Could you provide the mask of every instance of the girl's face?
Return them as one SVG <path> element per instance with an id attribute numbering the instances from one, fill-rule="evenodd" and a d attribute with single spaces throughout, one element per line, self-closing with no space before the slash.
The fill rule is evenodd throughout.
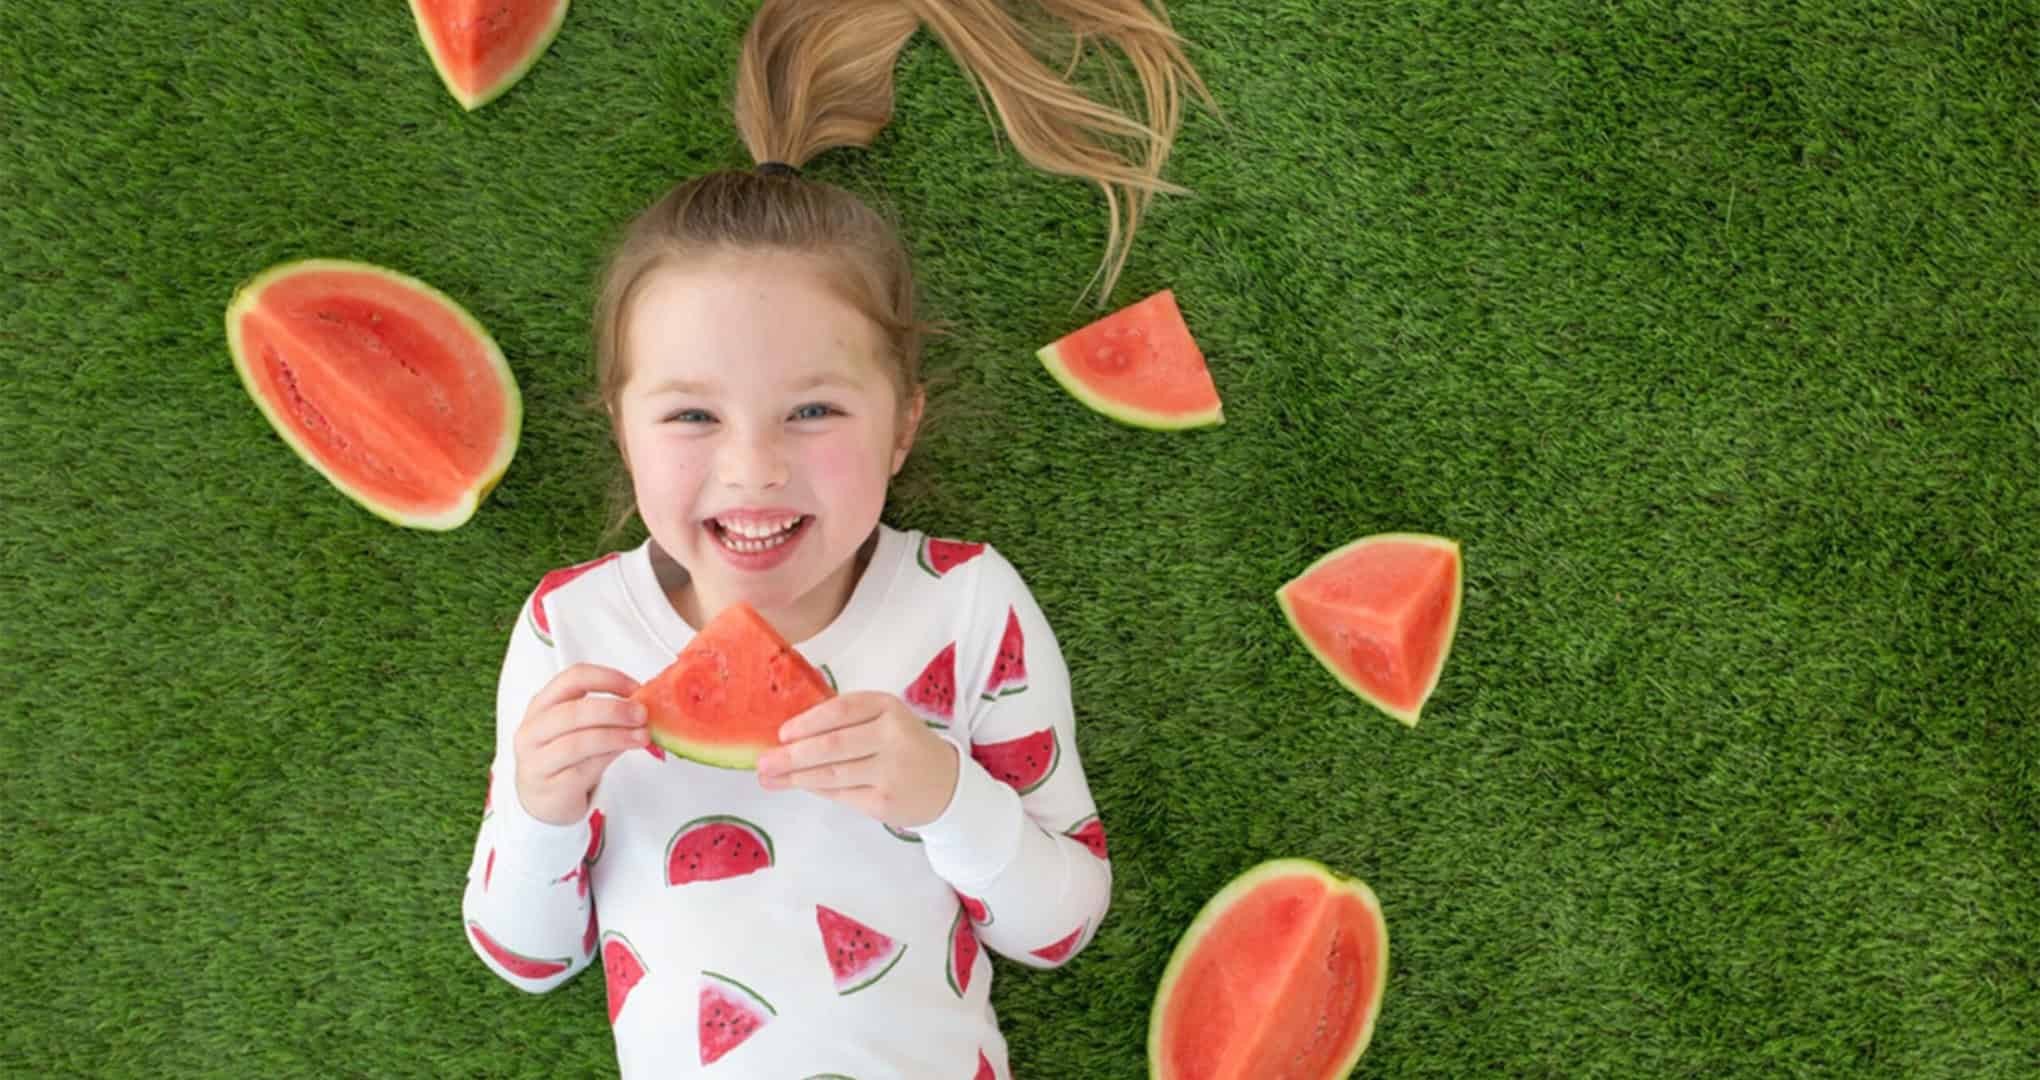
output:
<path id="1" fill-rule="evenodd" d="M 785 253 L 739 253 L 650 272 L 625 314 L 621 339 L 629 376 L 621 391 L 617 418 L 638 509 L 656 545 L 689 571 L 689 580 L 673 597 L 680 614 L 696 627 L 737 600 L 748 602 L 792 642 L 806 639 L 827 625 L 846 603 L 856 579 L 855 554 L 877 525 L 889 481 L 905 461 L 922 407 L 917 393 L 906 416 L 899 413 L 881 329 L 826 286 L 815 257 Z"/>

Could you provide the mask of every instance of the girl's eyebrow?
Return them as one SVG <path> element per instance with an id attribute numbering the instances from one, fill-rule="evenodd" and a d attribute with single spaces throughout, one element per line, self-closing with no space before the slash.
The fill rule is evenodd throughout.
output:
<path id="1" fill-rule="evenodd" d="M 702 396 L 713 396 L 719 388 L 715 383 L 670 377 L 653 385 L 644 392 L 647 396 L 674 393 Z M 847 390 L 860 389 L 860 384 L 848 375 L 832 371 L 822 371 L 809 375 L 790 384 L 789 389 L 796 393 L 823 387 L 835 387 Z"/>

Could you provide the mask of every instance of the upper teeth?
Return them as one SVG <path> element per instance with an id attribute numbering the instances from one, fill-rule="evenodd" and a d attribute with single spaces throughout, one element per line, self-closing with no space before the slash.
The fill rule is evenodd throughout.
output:
<path id="1" fill-rule="evenodd" d="M 771 537 L 790 528 L 801 520 L 797 517 L 778 520 L 772 523 L 752 522 L 735 522 L 718 519 L 725 531 L 744 537 L 755 539 L 762 539 Z"/>

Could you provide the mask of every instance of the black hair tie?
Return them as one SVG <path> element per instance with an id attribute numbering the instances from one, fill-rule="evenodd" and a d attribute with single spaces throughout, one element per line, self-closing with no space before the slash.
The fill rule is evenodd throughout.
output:
<path id="1" fill-rule="evenodd" d="M 779 175 L 793 177 L 798 177 L 798 171 L 794 166 L 774 160 L 758 164 L 755 171 L 760 175 L 770 176 Z"/>

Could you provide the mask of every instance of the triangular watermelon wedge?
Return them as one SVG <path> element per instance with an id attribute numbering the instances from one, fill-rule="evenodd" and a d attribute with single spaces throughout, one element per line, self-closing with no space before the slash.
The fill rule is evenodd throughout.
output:
<path id="1" fill-rule="evenodd" d="M 1389 533 L 1361 538 L 1325 555 L 1277 591 L 1277 601 L 1289 623 L 1315 657 L 1356 695 L 1407 725 L 1416 727 L 1422 707 L 1435 689 L 1455 636 L 1462 595 L 1461 553 L 1457 541 L 1425 534 Z"/>
<path id="2" fill-rule="evenodd" d="M 411 7 L 421 39 L 445 86 L 466 110 L 472 111 L 497 98 L 523 77 L 545 52 L 563 24 L 569 0 L 411 0 Z"/>
<path id="3" fill-rule="evenodd" d="M 817 904 L 816 915 L 823 949 L 828 961 L 837 993 L 844 996 L 865 989 L 879 981 L 897 964 L 907 948 L 905 944 L 831 908 Z"/>
<path id="4" fill-rule="evenodd" d="M 1096 411 L 1128 425 L 1157 430 L 1175 430 L 1222 424 L 1222 404 L 1204 357 L 1187 326 L 1171 290 L 1166 289 L 1070 333 L 1036 352 L 1043 365 L 1072 396 Z"/>
<path id="5" fill-rule="evenodd" d="M 781 724 L 835 694 L 828 681 L 748 604 L 738 602 L 706 624 L 667 667 L 630 697 L 647 706 L 650 739 L 672 753 L 704 764 L 733 769 L 754 769 L 758 758 L 781 743 L 778 734 Z"/>

